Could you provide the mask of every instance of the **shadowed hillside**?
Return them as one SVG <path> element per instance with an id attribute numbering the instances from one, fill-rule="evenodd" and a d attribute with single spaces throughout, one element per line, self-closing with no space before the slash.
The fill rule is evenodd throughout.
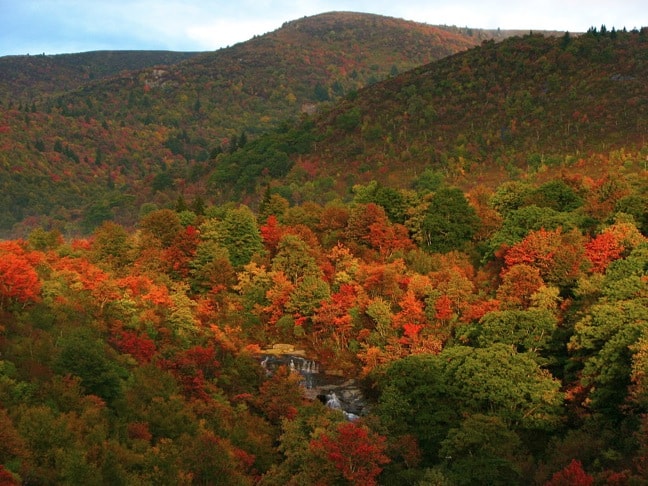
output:
<path id="1" fill-rule="evenodd" d="M 646 61 L 648 38 L 645 31 L 628 33 L 592 31 L 580 37 L 563 36 L 559 38 L 534 35 L 508 39 L 500 43 L 485 42 L 479 47 L 418 68 L 362 90 L 316 118 L 310 135 L 318 140 L 316 150 L 304 156 L 311 177 L 344 176 L 348 184 L 375 178 L 392 185 L 406 185 L 426 168 L 438 171 L 465 184 L 484 182 L 499 183 L 502 179 L 523 173 L 578 164 L 595 173 L 599 163 L 618 151 L 634 152 L 637 166 L 642 162 L 648 131 L 648 65 Z"/>

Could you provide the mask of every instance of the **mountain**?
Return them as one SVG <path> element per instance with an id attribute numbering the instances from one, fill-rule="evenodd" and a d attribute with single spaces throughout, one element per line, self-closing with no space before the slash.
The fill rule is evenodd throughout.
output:
<path id="1" fill-rule="evenodd" d="M 199 55 L 183 63 L 165 68 L 156 67 L 124 74 L 107 81 L 89 84 L 63 98 L 76 114 L 117 118 L 132 115 L 135 121 L 154 122 L 167 126 L 190 126 L 198 117 L 201 125 L 218 129 L 218 135 L 230 137 L 245 129 L 251 133 L 262 132 L 291 116 L 304 112 L 313 112 L 317 104 L 334 99 L 395 74 L 472 47 L 480 42 L 478 38 L 423 24 L 374 15 L 345 12 L 332 12 L 285 23 L 280 29 L 228 48 Z M 100 101 L 101 109 L 86 107 L 88 99 Z"/>
<path id="2" fill-rule="evenodd" d="M 228 112 L 231 128 L 215 122 L 219 114 L 205 95 L 216 72 L 196 79 L 195 70 L 161 66 L 86 84 L 69 93 L 0 109 L 0 223 L 18 236 L 0 242 L 0 485 L 100 484 L 337 485 L 463 484 L 550 485 L 646 484 L 648 475 L 648 267 L 647 32 L 591 31 L 577 38 L 527 35 L 477 47 L 349 92 L 341 102 L 321 102 L 315 111 L 248 137 L 245 113 Z M 251 100 L 245 62 L 227 99 Z M 213 135 L 228 131 L 237 134 L 223 141 Z"/>
<path id="3" fill-rule="evenodd" d="M 478 47 L 412 70 L 361 90 L 314 118 L 307 136 L 316 141 L 316 149 L 302 153 L 288 178 L 302 185 L 308 180 L 335 178 L 338 191 L 374 179 L 391 186 L 406 187 L 426 169 L 438 171 L 464 187 L 494 183 L 529 172 L 572 167 L 593 175 L 606 169 L 605 161 L 618 158 L 627 162 L 629 171 L 645 169 L 648 104 L 647 65 L 648 36 L 645 28 L 640 32 L 593 31 L 581 36 L 546 37 L 535 33 L 498 42 L 487 41 Z M 249 173 L 246 161 L 255 157 L 242 155 L 222 161 L 212 179 L 215 188 L 222 182 L 221 171 L 239 179 Z M 275 185 L 286 195 L 291 192 L 283 180 Z M 242 186 L 254 191 L 255 181 L 247 180 Z"/>
<path id="4" fill-rule="evenodd" d="M 41 102 L 44 96 L 76 89 L 88 82 L 113 76 L 123 71 L 133 71 L 159 65 L 172 65 L 195 55 L 198 53 L 163 51 L 92 51 L 83 53 L 50 55 L 25 55 L 0 57 L 0 99 L 8 102 L 33 104 Z"/>
<path id="5" fill-rule="evenodd" d="M 460 29 L 435 27 L 376 15 L 335 12 L 289 22 L 276 31 L 218 51 L 199 54 L 172 65 L 158 65 L 137 71 L 120 70 L 128 56 L 123 54 L 111 65 L 108 52 L 92 66 L 103 66 L 103 73 L 119 73 L 91 81 L 83 56 L 54 58 L 60 67 L 53 79 L 41 84 L 31 64 L 47 71 L 48 56 L 8 60 L 27 63 L 23 74 L 32 84 L 16 82 L 16 91 L 30 96 L 18 104 L 10 97 L 3 102 L 0 113 L 0 184 L 4 211 L 0 216 L 0 228 L 7 230 L 22 221 L 60 226 L 76 231 L 81 220 L 86 231 L 105 218 L 116 218 L 124 223 L 133 222 L 139 206 L 144 203 L 168 204 L 179 192 L 204 193 L 204 176 L 212 171 L 211 159 L 222 150 L 233 151 L 247 138 L 274 128 L 290 117 L 301 116 L 371 83 L 471 47 L 485 37 L 506 34 L 483 31 L 462 33 Z M 46 96 L 67 87 L 69 92 Z"/>

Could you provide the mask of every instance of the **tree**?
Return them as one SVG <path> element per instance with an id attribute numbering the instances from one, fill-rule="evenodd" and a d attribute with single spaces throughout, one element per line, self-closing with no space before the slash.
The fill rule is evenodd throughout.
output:
<path id="1" fill-rule="evenodd" d="M 511 345 L 496 343 L 488 347 L 475 349 L 462 346 L 448 347 L 439 355 L 439 359 L 444 360 L 444 373 L 452 394 L 463 409 L 499 416 L 509 427 L 533 430 L 551 430 L 557 425 L 562 401 L 560 383 L 538 365 L 535 357 L 527 353 L 518 353 Z"/>
<path id="2" fill-rule="evenodd" d="M 487 245 L 487 256 L 490 257 L 498 254 L 498 253 L 503 246 L 507 248 L 521 241 L 530 231 L 545 230 L 554 230 L 560 227 L 566 232 L 578 226 L 579 220 L 574 213 L 562 213 L 549 208 L 541 208 L 534 205 L 522 207 L 511 211 L 505 215 L 501 228 L 492 235 Z"/>
<path id="3" fill-rule="evenodd" d="M 400 224 L 392 224 L 386 225 L 376 222 L 369 225 L 369 233 L 365 238 L 371 247 L 377 249 L 384 258 L 388 258 L 396 251 L 404 251 L 413 249 L 414 245 L 409 237 L 407 228 Z"/>
<path id="4" fill-rule="evenodd" d="M 540 274 L 539 269 L 525 264 L 518 264 L 508 268 L 502 277 L 502 282 L 497 290 L 497 298 L 501 303 L 502 308 L 511 309 L 526 309 L 533 303 L 532 298 L 535 293 L 546 284 Z"/>
<path id="5" fill-rule="evenodd" d="M 512 431 L 497 417 L 480 414 L 474 414 L 463 420 L 458 427 L 450 429 L 447 436 L 441 444 L 439 455 L 444 461 L 448 471 L 447 476 L 455 485 L 471 485 L 475 484 L 504 485 L 522 484 L 523 476 L 521 466 L 527 458 L 524 453 L 524 447 L 518 435 Z"/>
<path id="6" fill-rule="evenodd" d="M 238 208 L 229 210 L 218 226 L 218 232 L 216 236 L 216 241 L 229 251 L 231 263 L 235 268 L 239 268 L 250 262 L 254 255 L 263 251 L 263 244 L 261 236 L 255 216 L 247 206 L 241 206 Z"/>
<path id="7" fill-rule="evenodd" d="M 624 248 L 617 240 L 611 232 L 607 232 L 598 235 L 586 244 L 586 248 L 585 255 L 592 264 L 592 272 L 599 273 L 603 273 L 608 264 L 612 261 L 620 258 Z"/>
<path id="8" fill-rule="evenodd" d="M 424 457 L 428 464 L 434 463 L 438 458 L 439 447 L 451 428 L 459 426 L 463 417 L 472 414 L 483 414 L 496 417 L 512 431 L 551 431 L 558 425 L 562 401 L 559 382 L 539 366 L 534 356 L 527 353 L 517 353 L 513 347 L 502 343 L 497 343 L 485 348 L 474 348 L 463 346 L 447 347 L 437 355 L 412 355 L 391 363 L 379 381 L 381 393 L 376 412 L 393 437 L 411 433 L 419 440 Z"/>
<path id="9" fill-rule="evenodd" d="M 369 203 L 365 204 L 359 204 L 353 207 L 350 212 L 345 233 L 346 238 L 351 242 L 359 244 L 365 244 L 369 241 L 370 227 L 374 224 L 380 224 L 383 228 L 389 225 L 388 218 L 384 208 L 374 203 Z"/>
<path id="10" fill-rule="evenodd" d="M 16 485 L 20 484 L 13 479 L 11 472 L 3 469 L 4 465 L 8 466 L 10 463 L 15 464 L 28 458 L 28 450 L 24 440 L 16 429 L 8 413 L 4 408 L 0 408 L 0 486 Z"/>
<path id="11" fill-rule="evenodd" d="M 236 273 L 230 261 L 229 253 L 227 249 L 222 247 L 215 240 L 204 240 L 199 243 L 196 249 L 195 256 L 189 263 L 191 279 L 191 287 L 194 292 L 202 293 L 225 288 L 229 288 L 236 280 Z"/>
<path id="12" fill-rule="evenodd" d="M 581 462 L 573 458 L 569 465 L 560 471 L 556 472 L 552 477 L 544 486 L 590 486 L 594 483 L 594 479 L 583 470 Z"/>
<path id="13" fill-rule="evenodd" d="M 354 186 L 353 190 L 355 194 L 354 202 L 365 204 L 374 203 L 382 207 L 392 223 L 397 223 L 404 224 L 407 207 L 407 201 L 403 193 L 395 189 L 383 186 L 375 181 L 371 181 L 367 186 L 358 185 Z"/>
<path id="14" fill-rule="evenodd" d="M 527 198 L 526 205 L 535 205 L 539 207 L 548 207 L 560 212 L 567 212 L 575 210 L 583 204 L 583 200 L 578 193 L 563 180 L 557 179 L 543 184 L 531 192 Z"/>
<path id="15" fill-rule="evenodd" d="M 60 232 L 56 229 L 47 231 L 39 227 L 30 232 L 28 239 L 30 247 L 35 250 L 42 251 L 52 250 L 57 248 L 63 244 L 63 238 Z"/>
<path id="16" fill-rule="evenodd" d="M 393 326 L 398 329 L 402 329 L 405 325 L 415 325 L 423 327 L 427 326 L 430 324 L 424 311 L 424 305 L 422 301 L 416 297 L 414 293 L 410 290 L 405 293 L 403 297 L 399 302 L 400 311 L 394 315 L 392 323 Z"/>
<path id="17" fill-rule="evenodd" d="M 331 462 L 347 481 L 354 485 L 361 486 L 377 486 L 377 477 L 382 470 L 382 466 L 390 461 L 385 454 L 386 448 L 386 438 L 370 431 L 366 426 L 359 425 L 353 422 L 343 422 L 338 425 L 332 434 L 325 432 L 317 436 L 310 441 L 310 448 L 315 453 L 323 453 L 327 460 Z"/>
<path id="18" fill-rule="evenodd" d="M 169 247 L 165 249 L 164 254 L 165 262 L 167 265 L 167 272 L 173 277 L 177 279 L 185 279 L 189 276 L 191 262 L 195 254 L 200 241 L 199 232 L 192 226 L 188 226 L 180 231 Z"/>
<path id="19" fill-rule="evenodd" d="M 143 232 L 159 241 L 163 248 L 170 247 L 183 229 L 178 216 L 176 212 L 168 209 L 162 209 L 153 211 L 149 213 L 141 219 L 139 225 Z"/>
<path id="20" fill-rule="evenodd" d="M 583 363 L 581 384 L 587 388 L 590 400 L 588 402 L 591 408 L 613 417 L 624 413 L 622 406 L 626 400 L 631 382 L 633 357 L 640 349 L 637 345 L 648 324 L 648 300 L 644 289 L 644 296 L 615 302 L 597 304 L 580 320 L 576 324 L 568 346 L 574 361 Z"/>
<path id="21" fill-rule="evenodd" d="M 290 234 L 286 234 L 281 238 L 277 247 L 277 252 L 272 261 L 272 269 L 275 271 L 281 271 L 295 284 L 301 279 L 308 275 L 320 276 L 320 271 L 315 258 L 311 255 L 311 250 L 299 236 Z"/>
<path id="22" fill-rule="evenodd" d="M 549 311 L 545 309 L 529 309 L 527 310 L 511 310 L 490 312 L 482 318 L 476 330 L 476 340 L 480 347 L 485 347 L 497 342 L 509 344 L 516 347 L 519 352 L 537 352 L 545 350 L 548 345 L 557 326 L 557 318 Z"/>
<path id="23" fill-rule="evenodd" d="M 109 268 L 122 269 L 132 262 L 133 258 L 133 247 L 127 232 L 122 226 L 110 221 L 102 223 L 93 233 L 92 244 L 92 260 L 107 265 Z"/>
<path id="24" fill-rule="evenodd" d="M 284 366 L 280 366 L 272 375 L 269 379 L 262 384 L 259 390 L 259 394 L 255 401 L 256 406 L 259 407 L 271 423 L 278 425 L 283 418 L 293 419 L 297 414 L 298 408 L 303 401 L 303 393 L 300 387 L 301 376 L 296 373 L 292 373 L 288 367 Z"/>
<path id="25" fill-rule="evenodd" d="M 263 241 L 270 253 L 274 256 L 281 238 L 284 234 L 285 230 L 279 223 L 278 219 L 274 214 L 270 214 L 267 218 L 266 223 L 260 227 L 260 231 Z"/>
<path id="26" fill-rule="evenodd" d="M 224 486 L 238 486 L 251 484 L 245 474 L 246 470 L 254 463 L 254 457 L 233 445 L 230 440 L 217 436 L 212 430 L 202 430 L 194 437 L 183 436 L 181 442 L 181 456 L 187 471 L 186 475 L 190 477 L 193 484 L 218 484 Z M 171 478 L 164 478 L 165 482 Z"/>
<path id="27" fill-rule="evenodd" d="M 517 264 L 525 264 L 537 268 L 545 282 L 563 288 L 573 285 L 584 269 L 585 254 L 582 236 L 578 230 L 573 230 L 564 234 L 561 228 L 548 231 L 542 228 L 539 230 L 530 232 L 521 242 L 514 245 L 506 251 L 504 258 L 506 265 L 510 267 Z"/>
<path id="28" fill-rule="evenodd" d="M 4 465 L 0 465 L 0 486 L 17 486 L 21 483 L 11 474 L 11 472 L 6 469 Z"/>
<path id="29" fill-rule="evenodd" d="M 316 454 L 311 445 L 311 440 L 315 439 L 319 433 L 333 434 L 338 424 L 342 423 L 345 419 L 341 413 L 326 409 L 323 404 L 317 401 L 307 406 L 300 406 L 289 419 L 281 421 L 281 434 L 279 438 L 278 450 L 281 454 L 281 461 L 276 461 L 259 482 L 264 486 L 289 486 L 324 484 L 335 484 L 343 480 L 341 473 L 327 457 L 320 450 Z"/>
<path id="30" fill-rule="evenodd" d="M 592 271 L 598 273 L 603 273 L 609 264 L 613 261 L 621 258 L 623 254 L 628 252 L 640 244 L 646 239 L 632 223 L 617 223 L 606 228 L 599 234 L 585 244 L 585 255 L 592 264 Z"/>
<path id="31" fill-rule="evenodd" d="M 324 301 L 330 297 L 330 288 L 327 282 L 326 282 L 316 275 L 309 274 L 304 276 L 296 285 L 286 305 L 286 310 L 293 313 L 295 316 L 310 317 L 313 313 L 320 305 Z"/>
<path id="32" fill-rule="evenodd" d="M 316 334 L 332 336 L 334 340 L 336 349 L 338 352 L 347 347 L 350 338 L 352 334 L 352 323 L 351 309 L 356 305 L 358 296 L 356 287 L 349 284 L 342 284 L 337 292 L 333 293 L 329 298 L 323 301 L 313 317 L 313 321 L 315 325 L 314 330 Z"/>
<path id="33" fill-rule="evenodd" d="M 26 256 L 20 255 L 13 253 L 5 253 L 0 250 L 0 308 L 5 307 L 8 303 L 13 301 L 23 304 L 30 302 L 34 302 L 38 300 L 41 287 L 41 283 L 38 274 Z"/>
<path id="34" fill-rule="evenodd" d="M 120 374 L 123 373 L 107 355 L 104 343 L 89 331 L 82 329 L 62 340 L 61 350 L 55 362 L 55 369 L 62 374 L 70 374 L 81 378 L 81 383 L 86 393 L 96 395 L 110 403 L 121 396 L 121 383 Z"/>
<path id="35" fill-rule="evenodd" d="M 412 232 L 416 241 L 426 250 L 432 252 L 444 253 L 454 250 L 460 250 L 464 248 L 478 229 L 479 223 L 475 210 L 470 205 L 463 192 L 459 188 L 443 187 L 429 196 L 427 205 L 421 214 L 412 216 L 406 223 Z"/>

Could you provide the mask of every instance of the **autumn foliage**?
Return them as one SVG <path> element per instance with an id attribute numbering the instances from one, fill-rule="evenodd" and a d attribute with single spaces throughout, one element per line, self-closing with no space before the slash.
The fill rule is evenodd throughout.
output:
<path id="1" fill-rule="evenodd" d="M 276 66 L 251 81 L 241 71 L 254 63 L 238 52 L 222 66 L 195 65 L 116 76 L 107 92 L 97 82 L 77 93 L 47 98 L 35 111 L 23 100 L 0 101 L 0 180 L 7 209 L 0 212 L 0 228 L 24 237 L 0 241 L 0 484 L 220 484 L 227 485 L 418 484 L 644 484 L 648 475 L 648 261 L 645 153 L 645 62 L 646 32 L 606 31 L 552 38 L 531 34 L 499 43 L 485 41 L 479 49 L 389 79 L 355 91 L 370 75 L 361 36 L 389 45 L 395 38 L 377 36 L 373 18 L 361 31 L 340 30 L 335 15 L 286 27 L 298 39 L 304 32 L 340 49 L 345 35 L 357 41 L 344 53 L 291 45 L 307 80 L 302 93 Z M 269 110 L 247 116 L 249 106 L 275 102 L 295 113 L 316 94 L 319 100 L 348 96 L 297 122 L 278 123 Z M 265 37 L 254 41 L 265 62 L 284 48 Z M 279 130 L 239 132 L 250 123 Z M 231 98 L 226 110 L 215 109 L 220 96 Z M 388 60 L 394 66 L 413 53 L 403 52 Z M 223 130 L 213 127 L 224 120 L 239 120 Z M 330 391 L 341 386 L 338 409 Z M 29 208 L 53 207 L 39 216 Z"/>
<path id="2" fill-rule="evenodd" d="M 564 469 L 555 473 L 552 477 L 544 486 L 590 486 L 594 483 L 594 479 L 583 470 L 581 462 L 577 460 L 572 460 Z"/>
<path id="3" fill-rule="evenodd" d="M 33 252 L 25 251 L 21 245 L 5 242 L 0 247 L 0 307 L 12 301 L 25 304 L 24 303 L 36 301 L 39 297 L 41 286 L 41 282 L 35 267 L 43 257 Z"/>
<path id="4" fill-rule="evenodd" d="M 385 454 L 386 446 L 384 437 L 372 433 L 365 427 L 349 422 L 339 424 L 335 433 L 330 436 L 325 433 L 310 441 L 310 447 L 316 454 L 320 450 L 350 484 L 361 486 L 373 486 L 377 484 L 377 477 L 380 473 L 383 465 L 389 462 L 389 458 Z"/>

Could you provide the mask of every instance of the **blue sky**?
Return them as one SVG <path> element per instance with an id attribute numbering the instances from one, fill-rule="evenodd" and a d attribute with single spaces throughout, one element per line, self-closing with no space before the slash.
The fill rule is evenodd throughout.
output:
<path id="1" fill-rule="evenodd" d="M 531 0 L 390 0 L 354 1 L 332 0 L 211 0 L 0 0 L 0 56 L 23 54 L 53 54 L 108 49 L 156 49 L 186 51 L 214 50 L 241 42 L 279 28 L 284 22 L 329 11 L 352 11 L 372 13 L 428 23 L 486 28 L 537 30 L 584 31 L 594 25 L 630 29 L 648 26 L 648 0 Z"/>

